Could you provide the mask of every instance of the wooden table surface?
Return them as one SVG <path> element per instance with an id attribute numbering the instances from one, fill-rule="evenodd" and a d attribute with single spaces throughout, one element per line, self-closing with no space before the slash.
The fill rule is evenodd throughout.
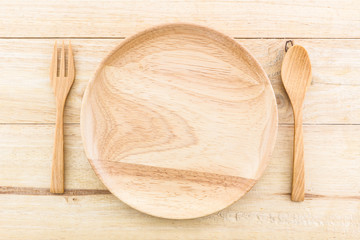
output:
<path id="1" fill-rule="evenodd" d="M 331 0 L 311 1 L 289 0 L 255 1 L 206 1 L 202 0 L 116 1 L 0 1 L 0 223 L 0 239 L 256 239 L 360 239 L 360 2 Z M 268 75 L 275 91 L 279 110 L 279 132 L 271 162 L 262 178 L 246 196 L 225 210 L 207 217 L 183 221 L 160 219 L 143 214 L 129 207 L 110 194 L 95 175 L 84 154 L 80 133 L 79 119 L 81 102 L 85 87 L 102 58 L 125 38 L 143 29 L 159 24 L 174 22 L 197 23 L 224 32 L 244 45 L 259 61 Z M 301 203 L 290 202 L 293 124 L 291 107 L 280 78 L 280 69 L 284 53 L 284 44 L 289 38 L 308 49 L 313 68 L 313 80 L 306 97 L 304 108 L 304 143 L 305 147 L 306 199 Z M 65 108 L 65 137 L 66 191 L 64 195 L 50 195 L 49 190 L 55 116 L 55 102 L 49 79 L 49 68 L 54 40 L 71 39 L 74 51 L 77 74 Z"/>

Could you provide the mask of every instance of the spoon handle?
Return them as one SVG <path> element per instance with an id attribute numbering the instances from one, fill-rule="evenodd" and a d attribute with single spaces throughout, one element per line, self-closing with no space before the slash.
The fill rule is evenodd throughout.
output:
<path id="1" fill-rule="evenodd" d="M 304 155 L 303 132 L 303 127 L 302 120 L 303 122 L 302 110 L 301 106 L 298 111 L 294 111 L 294 138 L 293 161 L 293 174 L 292 191 L 291 200 L 297 202 L 304 201 L 304 187 L 305 183 L 304 178 Z"/>

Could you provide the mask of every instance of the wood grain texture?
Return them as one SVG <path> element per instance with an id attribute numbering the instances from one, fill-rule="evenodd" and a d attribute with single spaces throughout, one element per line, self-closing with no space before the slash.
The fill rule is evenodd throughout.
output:
<path id="1" fill-rule="evenodd" d="M 312 79 L 312 72 L 310 60 L 308 54 L 304 48 L 299 45 L 295 45 L 286 52 L 282 65 L 281 72 L 281 77 L 285 88 L 293 108 L 294 122 L 294 137 L 293 172 L 292 195 L 292 201 L 304 201 L 304 187 L 305 183 L 304 170 L 304 154 L 303 131 L 303 105 L 307 89 L 311 83 Z"/>
<path id="2" fill-rule="evenodd" d="M 145 2 L 141 0 L 131 1 L 24 1 L 0 1 L 0 153 L 0 239 L 140 239 L 358 239 L 360 234 L 359 197 L 360 119 L 359 77 L 360 73 L 360 39 L 359 14 L 360 5 L 358 1 L 339 1 L 331 0 L 309 1 L 209 1 L 197 0 L 185 1 L 165 0 Z M 257 58 L 270 78 L 277 97 L 280 124 L 278 141 L 271 162 L 264 175 L 251 191 L 238 202 L 217 214 L 195 220 L 175 221 L 150 217 L 132 209 L 107 192 L 92 170 L 82 149 L 79 124 L 81 99 L 87 83 L 102 58 L 122 40 L 105 38 L 123 38 L 153 25 L 178 21 L 202 24 L 223 32 L 237 38 Z M 305 188 L 307 201 L 298 204 L 290 201 L 293 118 L 291 106 L 280 79 L 280 70 L 286 38 L 299 38 L 294 42 L 305 47 L 309 53 L 313 68 L 313 80 L 304 104 L 304 142 L 307 179 Z M 66 190 L 63 196 L 49 196 L 50 173 L 55 117 L 55 103 L 48 78 L 48 70 L 54 39 L 33 39 L 46 37 L 83 39 L 72 39 L 77 67 L 77 77 L 69 96 L 64 115 L 65 181 Z M 316 37 L 329 39 L 303 39 Z"/>
<path id="3" fill-rule="evenodd" d="M 1 134 L 0 143 L 1 152 L 0 159 L 0 182 L 2 186 L 24 187 L 29 188 L 34 187 L 38 188 L 49 189 L 51 173 L 51 163 L 53 151 L 53 145 L 54 125 L 0 125 Z M 64 150 L 65 172 L 65 185 L 66 189 L 106 189 L 96 176 L 85 156 L 82 143 L 79 124 L 64 124 Z M 20 170 L 15 171 L 16 167 Z"/>
<path id="4" fill-rule="evenodd" d="M 304 206 L 296 207 L 293 202 L 287 200 L 289 196 L 275 195 L 270 197 L 260 197 L 251 191 L 247 196 L 226 210 L 214 215 L 196 220 L 176 221 L 150 217 L 128 207 L 112 195 L 80 196 L 65 197 L 43 196 L 0 195 L 0 206 L 6 210 L 7 218 L 0 219 L 0 225 L 8 231 L 2 231 L 2 239 L 45 239 L 53 235 L 57 239 L 136 239 L 140 238 L 153 239 L 246 239 L 271 239 L 272 234 L 280 239 L 349 239 L 358 239 L 359 230 L 358 211 L 351 211 L 358 207 L 358 200 L 350 200 L 314 198 L 310 201 L 304 202 Z M 330 210 L 343 204 L 349 206 L 338 214 L 334 216 Z M 25 224 L 26 228 L 17 228 Z"/>
<path id="5" fill-rule="evenodd" d="M 53 158 L 52 163 L 50 191 L 53 193 L 64 193 L 64 161 L 63 144 L 64 146 L 63 137 L 63 122 L 64 108 L 68 94 L 72 85 L 74 81 L 75 75 L 75 71 L 73 55 L 71 47 L 71 44 L 69 44 L 67 54 L 67 63 L 65 57 L 65 47 L 63 42 L 62 44 L 60 60 L 59 59 L 60 65 L 59 67 L 58 60 L 58 52 L 57 45 L 55 42 L 54 49 L 50 69 L 50 80 L 54 93 L 55 97 L 56 109 L 56 116 L 54 148 Z"/>
<path id="6" fill-rule="evenodd" d="M 258 38 L 264 37 L 279 38 L 356 38 L 360 37 L 360 7 L 357 1 L 349 0 L 342 1 L 332 0 L 308 1 L 295 0 L 290 2 L 286 0 L 256 1 L 238 1 L 234 0 L 224 1 L 220 0 L 212 1 L 193 0 L 189 1 L 169 0 L 159 0 L 146 3 L 142 0 L 100 1 L 86 1 L 70 0 L 65 3 L 57 1 L 39 0 L 35 3 L 27 0 L 17 0 L 9 1 L 1 0 L 0 37 L 127 37 L 139 31 L 159 24 L 179 22 L 183 22 L 200 24 L 217 29 L 233 37 Z"/>
<path id="7" fill-rule="evenodd" d="M 87 88 L 83 98 L 81 117 L 82 132 L 85 151 L 95 171 L 112 193 L 131 206 L 139 210 L 155 216 L 176 219 L 194 218 L 210 214 L 226 207 L 247 193 L 264 171 L 275 143 L 278 120 L 275 96 L 269 80 L 260 65 L 243 47 L 230 38 L 211 29 L 195 25 L 185 24 L 169 24 L 149 29 L 126 40 L 104 59 Z"/>
<path id="8" fill-rule="evenodd" d="M 360 156 L 360 139 L 351 137 L 360 133 L 360 126 L 356 125 L 304 125 L 305 161 L 307 161 L 305 168 L 308 179 L 306 183 L 306 193 L 330 199 L 335 195 L 339 198 L 353 196 L 359 198 L 360 164 L 358 160 Z M 50 173 L 53 139 L 53 125 L 0 125 L 2 136 L 0 140 L 0 180 L 1 186 L 48 188 L 50 183 Z M 257 190 L 252 190 L 256 195 L 287 194 L 288 201 L 290 197 L 291 183 L 293 126 L 280 126 L 278 137 L 273 155 L 265 174 L 254 187 Z M 65 185 L 67 189 L 106 189 L 92 170 L 83 150 L 79 124 L 65 124 L 64 132 L 65 166 Z"/>
<path id="9" fill-rule="evenodd" d="M 304 104 L 304 124 L 360 124 L 360 98 L 356 97 L 360 90 L 358 79 L 360 72 L 360 40 L 311 40 L 297 39 L 295 43 L 304 46 L 308 51 L 313 67 L 313 80 L 306 97 Z M 56 108 L 51 87 L 49 83 L 48 74 L 49 62 L 54 40 L 31 40 L 0 40 L 0 48 L 2 60 L 0 64 L 0 86 L 2 90 L 0 97 L 0 123 L 55 123 Z M 76 79 L 69 94 L 64 115 L 64 123 L 80 123 L 80 113 L 81 101 L 86 85 L 104 56 L 123 40 L 72 40 L 72 44 L 76 63 Z M 255 40 L 243 39 L 238 41 L 250 51 L 260 63 L 269 77 L 276 94 L 279 112 L 279 122 L 288 124 L 293 123 L 293 116 L 292 109 L 280 77 L 280 71 L 284 53 L 285 40 L 274 39 L 270 40 Z M 17 71 L 20 67 L 24 71 Z"/>
<path id="10" fill-rule="evenodd" d="M 45 125 L 28 125 L 0 126 L 2 137 L 0 141 L 0 209 L 4 217 L 0 221 L 2 239 L 45 239 L 51 234 L 59 238 L 96 239 L 100 238 L 115 239 L 134 239 L 144 237 L 151 239 L 245 239 L 249 238 L 270 239 L 275 235 L 280 239 L 311 239 L 328 238 L 357 239 L 360 232 L 360 185 L 360 161 L 360 139 L 351 137 L 360 134 L 360 125 L 340 125 L 304 126 L 305 157 L 307 177 L 306 188 L 306 201 L 299 204 L 290 201 L 291 183 L 291 170 L 293 126 L 280 126 L 277 143 L 270 163 L 263 176 L 250 192 L 230 207 L 216 214 L 194 220 L 178 221 L 155 218 L 139 212 L 129 207 L 110 194 L 98 191 L 106 189 L 93 172 L 83 152 L 81 144 L 80 126 L 65 124 L 66 187 L 65 196 L 49 196 L 50 166 L 52 144 L 53 126 Z M 5 189 L 4 186 L 16 186 L 17 188 Z M 21 133 L 21 139 L 14 133 Z"/>

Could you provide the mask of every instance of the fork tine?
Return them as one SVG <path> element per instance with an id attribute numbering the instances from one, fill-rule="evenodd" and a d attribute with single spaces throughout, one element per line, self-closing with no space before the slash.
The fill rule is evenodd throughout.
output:
<path id="1" fill-rule="evenodd" d="M 69 41 L 68 54 L 68 76 L 70 80 L 73 80 L 75 71 L 74 64 L 73 54 L 72 52 L 71 41 Z"/>
<path id="2" fill-rule="evenodd" d="M 60 77 L 65 77 L 65 55 L 64 44 L 64 40 L 62 43 L 61 55 L 60 62 Z"/>
<path id="3" fill-rule="evenodd" d="M 52 60 L 50 70 L 50 76 L 51 84 L 53 84 L 54 80 L 53 80 L 57 75 L 57 42 L 55 41 L 53 54 L 52 56 Z"/>

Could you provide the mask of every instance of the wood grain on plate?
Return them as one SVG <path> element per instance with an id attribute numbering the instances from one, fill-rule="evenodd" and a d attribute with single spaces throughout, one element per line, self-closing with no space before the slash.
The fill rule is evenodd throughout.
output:
<path id="1" fill-rule="evenodd" d="M 110 191 L 126 203 L 141 211 L 160 217 L 182 219 L 204 216 L 220 210 L 228 206 L 245 194 L 262 174 L 266 166 L 275 142 L 278 118 L 275 96 L 268 77 L 256 60 L 240 45 L 230 38 L 208 28 L 185 24 L 172 24 L 152 28 L 128 39 L 113 51 L 101 64 L 87 88 L 84 95 L 81 116 L 82 135 L 86 153 L 94 169 Z"/>

